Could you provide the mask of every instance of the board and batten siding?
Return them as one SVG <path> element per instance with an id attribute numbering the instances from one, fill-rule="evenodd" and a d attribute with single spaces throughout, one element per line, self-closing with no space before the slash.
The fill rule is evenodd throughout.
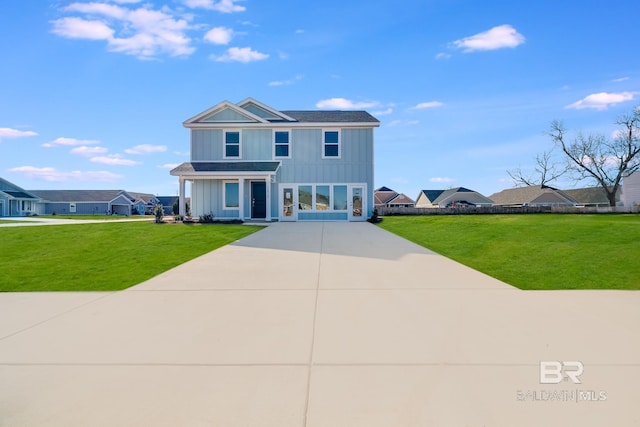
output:
<path id="1" fill-rule="evenodd" d="M 625 207 L 631 207 L 635 205 L 640 205 L 640 172 L 634 172 L 633 174 L 624 177 L 623 180 L 621 198 L 623 203 Z"/>
<path id="2" fill-rule="evenodd" d="M 191 131 L 191 161 L 208 161 L 223 160 L 223 130 L 199 129 L 195 129 Z"/>

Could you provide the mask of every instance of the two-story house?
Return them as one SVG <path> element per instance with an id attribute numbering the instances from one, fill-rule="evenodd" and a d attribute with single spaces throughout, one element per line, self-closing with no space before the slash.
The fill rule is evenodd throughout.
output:
<path id="1" fill-rule="evenodd" d="M 249 97 L 236 104 L 224 101 L 185 121 L 183 125 L 190 130 L 190 161 L 182 164 L 171 171 L 171 175 L 179 177 L 180 213 L 185 215 L 185 182 L 191 182 L 191 214 L 195 217 L 211 213 L 217 218 L 229 218 L 289 221 L 361 221 L 370 216 L 373 208 L 374 146 L 374 129 L 381 123 L 366 111 L 278 111 Z"/>

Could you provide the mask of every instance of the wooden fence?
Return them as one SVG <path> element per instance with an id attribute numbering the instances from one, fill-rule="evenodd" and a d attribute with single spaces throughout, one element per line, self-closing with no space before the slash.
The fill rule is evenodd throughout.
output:
<path id="1" fill-rule="evenodd" d="M 463 215 L 492 214 L 528 214 L 551 213 L 571 213 L 575 214 L 600 213 L 639 213 L 638 206 L 632 207 L 563 207 L 539 206 L 509 207 L 499 206 L 493 206 L 491 207 L 460 207 L 438 208 L 421 208 L 381 207 L 377 208 L 379 216 L 410 215 Z"/>

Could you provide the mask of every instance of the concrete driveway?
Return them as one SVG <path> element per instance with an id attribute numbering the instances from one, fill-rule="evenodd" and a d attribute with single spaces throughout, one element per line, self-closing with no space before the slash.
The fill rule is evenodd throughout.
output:
<path id="1" fill-rule="evenodd" d="M 112 293 L 0 293 L 0 426 L 329 426 L 640 426 L 640 292 L 602 291 L 523 292 L 433 253 L 367 223 L 276 223 L 253 235 L 194 260 L 125 291 Z"/>

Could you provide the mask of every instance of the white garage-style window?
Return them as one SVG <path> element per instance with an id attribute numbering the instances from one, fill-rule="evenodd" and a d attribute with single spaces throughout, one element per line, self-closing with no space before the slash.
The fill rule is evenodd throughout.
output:
<path id="1" fill-rule="evenodd" d="M 298 186 L 298 207 L 299 211 L 347 211 L 347 185 L 337 184 L 308 184 Z"/>

